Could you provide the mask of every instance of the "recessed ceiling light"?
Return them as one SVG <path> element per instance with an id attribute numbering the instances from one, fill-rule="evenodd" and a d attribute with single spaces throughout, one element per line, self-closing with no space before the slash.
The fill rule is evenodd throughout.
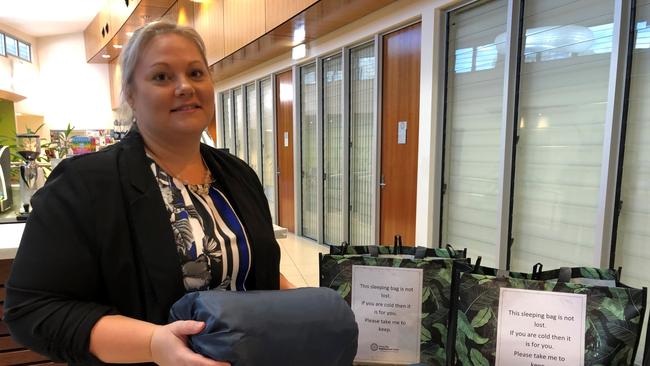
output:
<path id="1" fill-rule="evenodd" d="M 120 44 L 114 44 L 113 47 L 117 49 L 121 49 L 123 46 Z"/>
<path id="2" fill-rule="evenodd" d="M 102 57 L 103 58 L 107 59 L 111 58 L 111 56 L 107 54 L 103 54 Z"/>
<path id="3" fill-rule="evenodd" d="M 128 32 L 126 33 L 127 37 L 129 37 L 133 36 L 134 32 Z"/>

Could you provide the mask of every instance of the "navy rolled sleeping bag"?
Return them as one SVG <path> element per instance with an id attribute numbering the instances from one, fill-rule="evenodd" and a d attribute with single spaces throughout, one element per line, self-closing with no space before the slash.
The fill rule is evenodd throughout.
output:
<path id="1" fill-rule="evenodd" d="M 170 311 L 170 322 L 178 320 L 195 320 L 207 323 L 202 332 L 189 338 L 190 347 L 196 352 L 214 360 L 230 362 L 234 366 L 283 365 L 336 366 L 350 366 L 356 354 L 358 331 L 353 312 L 337 292 L 327 288 L 300 288 L 291 290 L 242 292 L 218 290 L 193 292 L 185 295 L 174 304 Z"/>

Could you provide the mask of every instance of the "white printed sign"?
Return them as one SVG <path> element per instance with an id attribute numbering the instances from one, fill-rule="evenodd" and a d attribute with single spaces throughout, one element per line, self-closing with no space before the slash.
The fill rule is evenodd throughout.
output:
<path id="1" fill-rule="evenodd" d="M 354 265 L 352 269 L 352 288 L 351 305 L 359 327 L 358 349 L 355 362 L 364 362 L 394 364 L 407 364 L 418 363 L 420 359 L 420 334 L 422 299 L 421 295 L 423 274 L 422 269 L 366 266 Z"/>
<path id="2" fill-rule="evenodd" d="M 584 366 L 584 349 L 586 309 L 586 295 L 569 293 L 537 291 L 508 288 L 501 288 L 500 292 L 497 337 L 496 366 L 522 365 L 539 366 Z"/>

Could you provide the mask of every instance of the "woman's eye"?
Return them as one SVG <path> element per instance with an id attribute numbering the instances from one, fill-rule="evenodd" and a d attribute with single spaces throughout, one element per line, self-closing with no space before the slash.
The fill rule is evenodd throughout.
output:
<path id="1" fill-rule="evenodd" d="M 199 78 L 203 76 L 204 74 L 203 70 L 198 69 L 196 70 L 191 71 L 191 76 L 194 78 Z"/>
<path id="2" fill-rule="evenodd" d="M 158 73 L 153 76 L 153 80 L 156 81 L 164 81 L 168 80 L 168 78 L 166 74 L 164 73 Z"/>

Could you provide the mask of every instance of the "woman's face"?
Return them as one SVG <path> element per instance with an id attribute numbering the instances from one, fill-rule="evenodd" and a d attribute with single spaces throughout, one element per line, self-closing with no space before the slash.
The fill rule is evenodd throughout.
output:
<path id="1" fill-rule="evenodd" d="M 169 141 L 182 136 L 199 136 L 212 120 L 215 112 L 213 85 L 206 65 L 197 46 L 190 40 L 177 34 L 165 34 L 154 37 L 142 52 L 134 70 L 132 87 L 127 99 L 135 114 L 138 126 L 143 135 Z"/>

